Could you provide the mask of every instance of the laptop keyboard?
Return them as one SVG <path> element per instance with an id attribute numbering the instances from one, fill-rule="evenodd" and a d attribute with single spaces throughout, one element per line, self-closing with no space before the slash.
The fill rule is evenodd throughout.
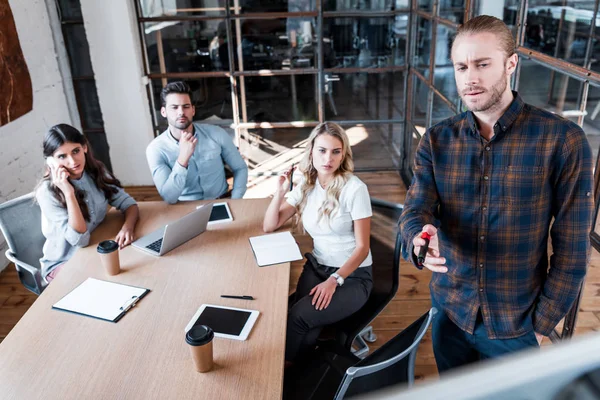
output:
<path id="1" fill-rule="evenodd" d="M 147 248 L 156 252 L 159 253 L 160 251 L 163 239 L 164 238 L 161 238 L 156 241 L 146 246 L 146 248 Z"/>

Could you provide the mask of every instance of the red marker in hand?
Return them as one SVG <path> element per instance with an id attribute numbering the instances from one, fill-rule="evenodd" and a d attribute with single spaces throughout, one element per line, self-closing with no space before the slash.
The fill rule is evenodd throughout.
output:
<path id="1" fill-rule="evenodd" d="M 421 246 L 417 259 L 419 267 L 420 266 L 422 266 L 428 251 L 428 248 L 430 241 L 431 236 L 426 232 L 422 232 L 421 237 L 421 238 L 425 240 L 425 244 Z"/>

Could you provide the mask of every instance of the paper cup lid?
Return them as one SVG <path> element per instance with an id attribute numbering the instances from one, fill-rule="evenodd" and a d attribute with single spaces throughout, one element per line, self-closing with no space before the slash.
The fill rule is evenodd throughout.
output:
<path id="1" fill-rule="evenodd" d="M 186 334 L 186 342 L 191 345 L 196 346 L 203 345 L 209 343 L 213 339 L 214 335 L 214 331 L 209 327 L 205 325 L 199 325 L 192 327 Z"/>
<path id="2" fill-rule="evenodd" d="M 112 240 L 107 240 L 99 243 L 97 250 L 99 253 L 104 254 L 110 253 L 118 249 L 118 245 L 116 241 Z"/>

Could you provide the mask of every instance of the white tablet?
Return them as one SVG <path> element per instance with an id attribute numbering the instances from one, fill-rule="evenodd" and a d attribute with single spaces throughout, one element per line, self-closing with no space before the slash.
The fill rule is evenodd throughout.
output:
<path id="1" fill-rule="evenodd" d="M 213 208 L 209 219 L 208 226 L 216 223 L 229 222 L 234 221 L 229 207 L 227 202 L 221 202 L 219 203 L 213 203 Z M 196 208 L 203 207 L 201 205 Z"/>
<path id="2" fill-rule="evenodd" d="M 187 332 L 196 325 L 205 325 L 211 327 L 215 333 L 215 336 L 225 338 L 239 340 L 243 341 L 246 340 L 259 315 L 259 311 L 207 304 L 202 304 L 186 327 L 184 332 Z"/>

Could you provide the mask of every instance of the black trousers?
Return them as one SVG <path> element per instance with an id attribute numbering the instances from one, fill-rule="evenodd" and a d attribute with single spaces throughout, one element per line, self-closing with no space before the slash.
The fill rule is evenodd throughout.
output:
<path id="1" fill-rule="evenodd" d="M 372 288 L 372 266 L 357 268 L 345 281 L 343 286 L 337 287 L 328 307 L 319 311 L 311 304 L 313 297 L 308 295 L 312 288 L 326 280 L 332 273 L 336 272 L 338 268 L 319 265 L 311 254 L 307 254 L 307 260 L 299 279 L 294 301 L 288 312 L 285 360 L 294 361 L 298 355 L 314 348 L 321 330 L 324 326 L 332 324 L 348 317 L 357 311 L 366 303 Z"/>

